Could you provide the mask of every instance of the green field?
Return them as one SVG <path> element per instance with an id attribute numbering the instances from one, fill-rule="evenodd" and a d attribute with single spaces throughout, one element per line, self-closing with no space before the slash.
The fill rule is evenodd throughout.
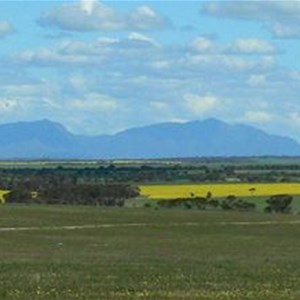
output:
<path id="1" fill-rule="evenodd" d="M 204 212 L 193 210 L 160 210 L 136 208 L 110 209 L 74 206 L 5 206 L 0 206 L 0 299 L 38 299 L 84 299 L 88 300 L 109 299 L 217 299 L 231 300 L 252 299 L 288 300 L 300 298 L 300 239 L 300 215 L 267 215 L 259 213 L 242 213 Z M 80 227 L 63 227 L 76 225 Z"/>

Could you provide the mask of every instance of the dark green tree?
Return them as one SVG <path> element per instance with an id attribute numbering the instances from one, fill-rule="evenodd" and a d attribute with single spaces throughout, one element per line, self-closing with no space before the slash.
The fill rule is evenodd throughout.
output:
<path id="1" fill-rule="evenodd" d="M 285 213 L 289 213 L 291 210 L 291 204 L 293 200 L 293 198 L 291 195 L 285 194 L 277 194 L 279 195 L 274 195 L 267 199 L 266 202 L 268 204 L 266 208 L 265 207 L 265 212 Z"/>

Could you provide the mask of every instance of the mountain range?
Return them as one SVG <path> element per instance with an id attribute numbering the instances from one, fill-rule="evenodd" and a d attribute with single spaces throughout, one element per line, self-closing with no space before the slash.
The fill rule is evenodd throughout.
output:
<path id="1" fill-rule="evenodd" d="M 208 119 L 203 121 L 195 121 L 184 123 L 161 123 L 148 126 L 129 129 L 112 135 L 86 136 L 73 134 L 65 129 L 61 124 L 46 120 L 27 122 L 20 122 L 0 125 L 0 159 L 77 159 L 152 158 L 192 157 L 241 156 L 296 156 L 300 155 L 300 144 L 290 138 L 270 134 L 251 126 L 243 124 L 229 124 L 216 119 Z"/>

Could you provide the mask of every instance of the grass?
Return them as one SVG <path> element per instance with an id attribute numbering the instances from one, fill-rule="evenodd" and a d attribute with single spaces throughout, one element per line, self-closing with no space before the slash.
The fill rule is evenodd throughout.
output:
<path id="1" fill-rule="evenodd" d="M 44 228 L 40 230 L 0 232 L 0 299 L 59 299 L 63 300 L 78 299 L 92 300 L 105 299 L 213 299 L 229 300 L 254 299 L 287 300 L 300 298 L 300 262 L 299 253 L 300 241 L 297 237 L 300 233 L 300 225 L 285 223 L 291 221 L 300 221 L 300 215 L 266 215 L 258 213 L 233 213 L 178 210 L 160 210 L 131 208 L 117 209 L 107 209 L 90 207 L 5 205 L 0 207 L 0 227 L 57 226 L 93 224 L 115 224 L 121 227 L 112 227 L 69 230 Z M 250 225 L 235 225 L 227 222 L 250 222 Z M 144 224 L 144 226 L 123 226 L 129 223 Z M 272 224 L 252 223 L 265 221 L 280 222 Z M 186 223 L 197 223 L 192 226 Z"/>
<path id="2" fill-rule="evenodd" d="M 155 185 L 140 185 L 141 195 L 148 197 L 151 199 L 169 199 L 181 197 L 189 197 L 192 195 L 204 197 L 211 191 L 213 197 L 217 198 L 221 197 L 225 197 L 229 195 L 234 195 L 239 197 L 260 196 L 268 196 L 276 194 L 283 194 L 300 195 L 300 183 L 236 183 L 228 184 L 177 184 L 161 185 L 163 184 Z M 251 189 L 255 189 L 252 192 Z"/>

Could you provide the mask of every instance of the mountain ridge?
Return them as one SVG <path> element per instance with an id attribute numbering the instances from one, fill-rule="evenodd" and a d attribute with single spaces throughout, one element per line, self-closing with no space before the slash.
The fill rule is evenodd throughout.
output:
<path id="1" fill-rule="evenodd" d="M 269 134 L 262 130 L 247 124 L 231 124 L 212 118 L 199 121 L 199 120 L 182 123 L 170 122 L 161 123 L 127 129 L 111 135 L 86 136 L 71 133 L 62 124 L 45 119 L 29 122 L 19 122 L 0 125 L 0 137 L 2 141 L 0 145 L 0 159 L 87 159 L 142 158 L 203 157 L 222 156 L 226 157 L 233 156 L 295 156 L 300 155 L 300 144 L 288 137 Z"/>

